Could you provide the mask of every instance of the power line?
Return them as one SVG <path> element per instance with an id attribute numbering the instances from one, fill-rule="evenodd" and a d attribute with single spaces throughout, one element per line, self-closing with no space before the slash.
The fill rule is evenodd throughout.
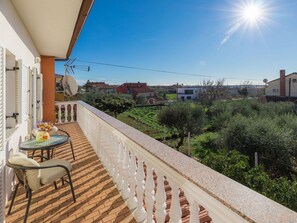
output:
<path id="1" fill-rule="evenodd" d="M 149 71 L 162 73 L 166 73 L 173 74 L 190 76 L 203 77 L 207 77 L 212 78 L 217 77 L 219 76 L 203 75 L 191 73 L 188 73 L 173 71 L 164 70 L 149 68 L 140 67 L 124 65 L 115 64 L 99 62 L 95 61 L 79 60 L 78 58 L 76 61 L 82 62 L 84 63 L 95 64 L 99 65 L 115 67 L 122 68 L 138 70 Z M 232 77 L 222 77 L 225 79 L 245 80 L 255 80 L 259 81 L 261 79 L 244 79 Z"/>

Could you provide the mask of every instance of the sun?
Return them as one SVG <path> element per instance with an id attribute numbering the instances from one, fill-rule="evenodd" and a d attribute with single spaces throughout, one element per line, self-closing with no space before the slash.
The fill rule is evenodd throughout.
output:
<path id="1" fill-rule="evenodd" d="M 240 11 L 240 15 L 242 22 L 248 23 L 252 25 L 260 22 L 263 21 L 263 20 L 265 16 L 265 9 L 260 5 L 254 2 L 251 3 L 243 5 Z"/>
<path id="2" fill-rule="evenodd" d="M 255 22 L 260 19 L 263 13 L 260 7 L 256 5 L 250 5 L 245 8 L 243 12 L 243 16 L 246 20 L 251 22 Z"/>

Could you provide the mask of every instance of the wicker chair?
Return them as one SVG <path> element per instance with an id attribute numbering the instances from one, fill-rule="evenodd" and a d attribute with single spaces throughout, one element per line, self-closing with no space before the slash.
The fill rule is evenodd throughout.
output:
<path id="1" fill-rule="evenodd" d="M 9 215 L 11 212 L 18 188 L 20 184 L 25 188 L 28 198 L 26 210 L 24 218 L 24 223 L 27 221 L 32 195 L 32 191 L 38 190 L 41 186 L 49 184 L 53 182 L 57 190 L 57 186 L 55 181 L 61 178 L 65 181 L 69 183 L 72 193 L 73 201 L 76 202 L 76 200 L 72 182 L 70 172 L 72 167 L 70 162 L 60 159 L 54 159 L 43 162 L 39 164 L 35 160 L 28 158 L 24 154 L 18 153 L 11 157 L 7 162 L 7 166 L 14 169 L 14 172 L 18 180 L 14 190 L 11 202 L 8 212 Z M 63 178 L 67 175 L 68 181 Z"/>

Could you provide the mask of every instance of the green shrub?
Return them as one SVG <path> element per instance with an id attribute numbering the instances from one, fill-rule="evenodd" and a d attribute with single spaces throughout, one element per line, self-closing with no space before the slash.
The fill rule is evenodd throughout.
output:
<path id="1" fill-rule="evenodd" d="M 221 134 L 224 140 L 224 145 L 231 150 L 235 149 L 249 156 L 252 161 L 255 152 L 258 152 L 261 157 L 265 158 L 265 160 L 269 160 L 265 168 L 278 176 L 282 174 L 289 176 L 288 173 L 289 168 L 292 164 L 292 160 L 291 158 L 294 153 L 295 145 L 296 142 L 291 129 L 279 127 L 276 122 L 268 117 L 250 117 L 236 116 L 229 122 L 227 127 L 222 130 Z"/>
<path id="2" fill-rule="evenodd" d="M 192 142 L 192 147 L 194 148 L 193 152 L 196 153 L 200 151 L 206 150 L 215 151 L 220 148 L 220 137 L 218 133 L 214 132 L 208 132 L 194 138 Z"/>

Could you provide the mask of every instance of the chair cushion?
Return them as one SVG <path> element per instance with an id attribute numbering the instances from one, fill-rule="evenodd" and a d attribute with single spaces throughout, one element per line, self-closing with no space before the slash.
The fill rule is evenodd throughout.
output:
<path id="1" fill-rule="evenodd" d="M 16 153 L 7 161 L 10 163 L 16 165 L 31 167 L 39 167 L 40 165 L 34 160 L 29 158 L 25 155 L 21 153 Z M 28 185 L 32 190 L 36 190 L 40 188 L 41 187 L 40 180 L 40 170 L 36 169 L 38 170 L 26 170 L 25 173 Z"/>
<path id="2" fill-rule="evenodd" d="M 41 169 L 41 183 L 43 184 L 47 184 L 52 183 L 52 182 L 57 180 L 67 174 L 66 170 L 61 167 L 57 167 L 53 168 Z M 72 167 L 71 163 L 66 160 L 58 159 L 53 159 L 41 163 L 40 165 L 41 167 L 58 165 L 62 165 L 68 168 L 69 170 L 70 171 Z"/>

